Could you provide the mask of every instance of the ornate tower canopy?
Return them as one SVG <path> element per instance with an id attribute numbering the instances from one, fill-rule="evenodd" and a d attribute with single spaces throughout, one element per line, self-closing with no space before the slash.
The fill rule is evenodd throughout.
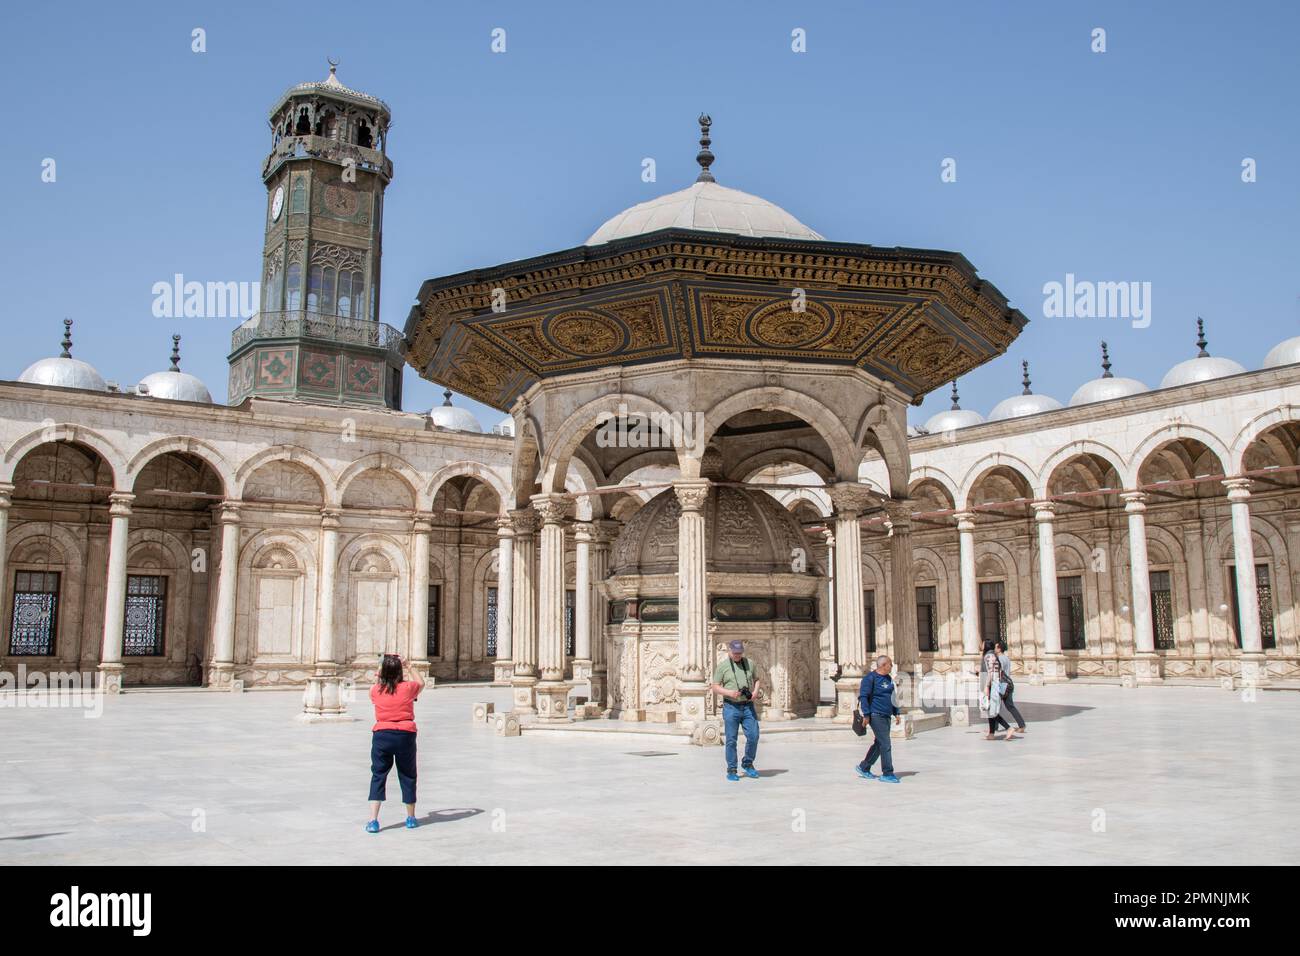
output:
<path id="1" fill-rule="evenodd" d="M 749 361 L 773 359 L 829 365 L 863 372 L 914 400 L 1004 352 L 1028 321 L 958 253 L 828 242 L 775 205 L 713 182 L 708 117 L 702 117 L 701 175 L 688 189 L 636 206 L 610 219 L 586 244 L 548 255 L 424 281 L 405 327 L 407 359 L 426 378 L 503 410 L 536 381 L 609 367 L 702 358 Z"/>

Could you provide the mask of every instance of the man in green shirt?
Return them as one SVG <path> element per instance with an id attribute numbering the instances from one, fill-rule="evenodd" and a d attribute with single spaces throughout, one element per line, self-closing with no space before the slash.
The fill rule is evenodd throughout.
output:
<path id="1" fill-rule="evenodd" d="M 744 657 L 744 643 L 738 639 L 728 644 L 728 657 L 720 661 L 713 676 L 711 691 L 723 697 L 723 716 L 725 732 L 725 753 L 727 765 L 727 781 L 738 781 L 737 764 L 737 742 L 739 729 L 743 728 L 746 738 L 744 757 L 741 767 L 747 777 L 758 779 L 759 774 L 753 765 L 758 745 L 759 731 L 756 703 L 762 695 L 759 679 L 753 663 Z"/>

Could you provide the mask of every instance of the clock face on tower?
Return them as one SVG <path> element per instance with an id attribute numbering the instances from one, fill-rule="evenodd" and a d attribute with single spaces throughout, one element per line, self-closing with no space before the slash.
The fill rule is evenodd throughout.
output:
<path id="1" fill-rule="evenodd" d="M 282 185 L 277 187 L 273 195 L 271 207 L 271 218 L 273 222 L 278 221 L 282 212 L 284 201 L 284 188 Z"/>

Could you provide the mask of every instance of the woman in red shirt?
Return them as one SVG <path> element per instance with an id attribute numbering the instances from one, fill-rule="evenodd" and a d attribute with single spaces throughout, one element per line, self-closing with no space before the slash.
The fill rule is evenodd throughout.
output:
<path id="1" fill-rule="evenodd" d="M 368 832 L 379 833 L 378 815 L 386 795 L 386 781 L 389 772 L 395 761 L 403 802 L 406 806 L 406 828 L 418 827 L 415 811 L 417 769 L 416 762 L 416 729 L 413 706 L 424 686 L 424 681 L 416 673 L 413 679 L 404 679 L 404 663 L 399 656 L 385 654 L 382 659 L 376 682 L 370 690 L 370 698 L 375 708 L 376 722 L 372 729 L 372 777 L 369 794 L 371 819 L 365 827 Z"/>

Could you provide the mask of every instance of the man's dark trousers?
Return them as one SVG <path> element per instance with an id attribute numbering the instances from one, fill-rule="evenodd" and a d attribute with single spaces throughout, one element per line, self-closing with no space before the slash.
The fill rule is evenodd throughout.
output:
<path id="1" fill-rule="evenodd" d="M 882 761 L 882 771 L 884 775 L 892 775 L 894 771 L 892 760 L 892 746 L 890 736 L 890 716 L 871 714 L 869 720 L 869 724 L 874 736 L 874 740 L 863 761 L 860 765 L 862 769 L 869 772 L 878 756 Z"/>

